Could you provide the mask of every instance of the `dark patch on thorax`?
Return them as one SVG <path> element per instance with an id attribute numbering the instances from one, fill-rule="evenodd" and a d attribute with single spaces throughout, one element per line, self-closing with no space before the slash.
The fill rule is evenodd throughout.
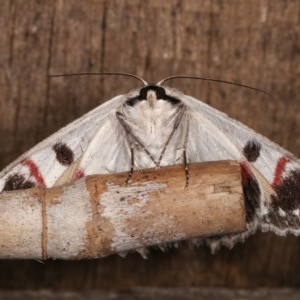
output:
<path id="1" fill-rule="evenodd" d="M 166 94 L 166 90 L 163 87 L 155 85 L 149 85 L 144 87 L 140 90 L 140 91 L 138 96 L 137 96 L 127 99 L 126 104 L 130 106 L 133 106 L 140 101 L 147 100 L 147 94 L 150 90 L 155 92 L 158 100 L 164 100 L 168 102 L 173 105 L 176 105 L 180 103 L 181 102 L 180 100 L 176 98 Z"/>

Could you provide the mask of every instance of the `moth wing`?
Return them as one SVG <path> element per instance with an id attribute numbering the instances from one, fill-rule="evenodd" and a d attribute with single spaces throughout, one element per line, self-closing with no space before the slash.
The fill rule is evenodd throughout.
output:
<path id="1" fill-rule="evenodd" d="M 124 129 L 120 124 L 115 113 L 109 115 L 108 119 L 96 133 L 93 139 L 89 144 L 80 161 L 78 168 L 79 172 L 83 174 L 84 176 L 96 174 L 105 174 L 129 171 L 131 166 L 130 157 L 130 149 Z"/>
<path id="2" fill-rule="evenodd" d="M 112 121 L 116 110 L 125 100 L 125 96 L 121 95 L 114 98 L 108 101 L 69 124 L 38 144 L 5 168 L 0 174 L 0 191 L 7 190 L 27 188 L 35 186 L 49 187 L 66 183 L 73 180 L 77 169 L 83 155 L 88 156 L 88 151 L 95 142 L 95 138 L 99 137 L 99 132 L 107 132 L 106 137 L 101 143 L 102 147 L 102 153 L 106 153 L 110 151 L 110 145 L 106 145 L 105 142 L 109 141 L 109 136 L 113 136 L 115 128 L 118 125 Z"/>
<path id="3" fill-rule="evenodd" d="M 260 151 L 258 159 L 250 163 L 267 179 L 267 181 L 272 185 L 274 181 L 275 171 L 279 161 L 282 157 L 286 157 L 289 163 L 286 170 L 287 171 L 291 169 L 298 169 L 300 165 L 300 160 L 296 158 L 293 154 L 289 152 L 275 143 L 236 120 L 231 118 L 227 115 L 194 98 L 186 95 L 182 101 L 191 108 L 191 113 L 194 117 L 194 119 L 200 121 L 204 119 L 221 132 L 223 137 L 227 137 L 227 140 L 233 145 L 238 148 L 240 153 L 245 157 L 244 148 L 248 145 L 249 141 L 253 141 L 260 145 Z M 192 125 L 189 130 L 193 130 Z M 282 174 L 284 178 L 286 172 Z M 223 143 L 224 139 L 220 141 Z M 228 150 L 231 152 L 232 149 Z"/>
<path id="4" fill-rule="evenodd" d="M 259 228 L 263 231 L 272 231 L 280 235 L 291 233 L 300 236 L 300 161 L 289 152 L 243 124 L 229 117 L 225 114 L 192 97 L 185 96 L 181 99 L 189 108 L 190 117 L 189 134 L 187 145 L 187 156 L 189 162 L 231 159 L 240 161 L 242 169 L 242 181 L 246 205 L 247 231 L 241 234 L 228 235 L 216 238 L 206 239 L 213 251 L 223 245 L 231 247 L 237 242 L 243 240 Z"/>

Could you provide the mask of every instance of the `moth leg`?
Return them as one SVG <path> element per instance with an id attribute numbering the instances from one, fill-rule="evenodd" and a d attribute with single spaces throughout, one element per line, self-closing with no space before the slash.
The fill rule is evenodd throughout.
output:
<path id="1" fill-rule="evenodd" d="M 134 172 L 134 149 L 132 143 L 130 146 L 131 162 L 130 171 L 128 173 L 127 177 L 125 181 L 125 185 L 127 185 L 132 177 L 132 176 Z"/>
<path id="2" fill-rule="evenodd" d="M 184 141 L 183 146 L 183 162 L 185 174 L 185 181 L 186 179 L 185 185 L 185 189 L 187 189 L 188 188 L 190 176 L 189 175 L 189 166 L 187 160 L 187 155 L 186 151 L 188 138 L 189 128 L 189 117 L 187 117 L 186 124 L 186 129 Z"/>
<path id="3" fill-rule="evenodd" d="M 159 163 L 157 162 L 156 161 L 149 151 L 146 148 L 140 140 L 136 137 L 132 131 L 131 127 L 127 124 L 122 113 L 118 112 L 116 112 L 116 116 L 120 123 L 123 127 L 127 136 L 128 140 L 130 140 L 130 139 L 136 142 L 143 150 L 146 153 L 156 166 L 157 167 L 159 167 Z M 128 142 L 130 145 L 131 149 L 133 149 L 133 143 L 132 141 L 128 141 Z"/>
<path id="4" fill-rule="evenodd" d="M 178 109 L 176 114 L 175 121 L 173 129 L 168 138 L 164 146 L 157 162 L 157 165 L 160 166 L 161 161 L 168 146 L 173 136 L 179 125 L 186 110 L 186 106 L 185 105 L 181 105 Z"/>
<path id="5" fill-rule="evenodd" d="M 128 173 L 128 175 L 125 181 L 125 185 L 129 185 L 128 184 L 132 177 L 134 172 L 134 143 L 133 141 L 135 138 L 130 127 L 127 124 L 123 118 L 123 114 L 119 112 L 116 112 L 116 116 L 120 123 L 123 127 L 125 131 L 127 139 L 127 141 L 130 147 L 130 157 L 131 155 L 130 162 L 130 169 Z"/>
<path id="6" fill-rule="evenodd" d="M 187 158 L 186 151 L 184 148 L 183 155 L 183 162 L 185 174 L 185 189 L 187 189 L 189 184 L 189 177 L 190 179 L 189 172 L 189 166 L 187 162 Z"/>

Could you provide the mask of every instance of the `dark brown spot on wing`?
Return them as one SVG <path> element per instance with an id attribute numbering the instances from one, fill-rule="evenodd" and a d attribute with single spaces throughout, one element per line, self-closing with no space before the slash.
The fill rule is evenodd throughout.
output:
<path id="1" fill-rule="evenodd" d="M 283 179 L 281 184 L 277 186 L 274 187 L 275 190 L 277 194 L 277 197 L 273 197 L 273 208 L 275 209 L 280 208 L 287 213 L 291 211 L 299 208 L 300 210 L 300 170 L 296 169 L 289 172 L 289 174 Z"/>
<path id="2" fill-rule="evenodd" d="M 32 181 L 26 180 L 25 179 L 24 175 L 22 175 L 15 173 L 17 174 L 10 175 L 7 179 L 4 186 L 3 191 L 9 191 L 22 189 L 26 189 L 34 187 L 35 185 Z"/>
<path id="3" fill-rule="evenodd" d="M 258 158 L 259 157 L 261 148 L 261 144 L 255 140 L 249 140 L 245 146 L 244 145 L 243 152 L 245 156 L 249 162 L 255 162 Z"/>
<path id="4" fill-rule="evenodd" d="M 54 150 L 56 154 L 56 158 L 62 165 L 67 166 L 71 164 L 74 160 L 74 154 L 72 150 L 65 144 L 61 143 L 57 143 L 53 146 L 53 150 Z"/>
<path id="5" fill-rule="evenodd" d="M 291 230 L 298 230 L 300 226 L 300 222 L 299 215 L 300 214 L 296 212 L 300 209 L 300 170 L 296 169 L 289 172 L 289 174 L 283 178 L 280 184 L 273 186 L 276 194 L 272 195 L 271 198 L 272 202 L 269 208 L 269 213 L 263 217 L 266 224 L 271 224 L 282 230 L 287 228 Z"/>
<path id="6" fill-rule="evenodd" d="M 261 191 L 260 190 L 259 185 L 256 179 L 245 163 L 241 163 L 242 179 L 242 183 L 243 191 L 245 199 L 246 219 L 247 223 L 251 222 L 255 217 L 256 213 L 256 209 L 258 209 L 260 204 Z"/>

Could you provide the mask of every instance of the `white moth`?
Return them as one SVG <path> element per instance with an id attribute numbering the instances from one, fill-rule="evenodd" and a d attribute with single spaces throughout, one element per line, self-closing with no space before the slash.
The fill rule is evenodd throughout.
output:
<path id="1" fill-rule="evenodd" d="M 3 170 L 0 174 L 0 191 L 22 189 L 38 186 L 47 188 L 68 183 L 87 175 L 112 173 L 128 171 L 131 175 L 133 170 L 179 164 L 187 165 L 194 162 L 226 160 L 238 160 L 242 168 L 243 187 L 246 201 L 247 232 L 205 239 L 214 252 L 221 244 L 231 247 L 237 242 L 243 240 L 258 229 L 265 231 L 271 230 L 280 235 L 288 233 L 300 235 L 300 161 L 287 151 L 244 125 L 221 112 L 192 97 L 159 83 L 151 85 L 142 80 L 144 85 L 124 95 L 117 96 L 71 123 L 34 147 Z M 186 175 L 188 185 L 188 168 L 186 168 Z"/>

